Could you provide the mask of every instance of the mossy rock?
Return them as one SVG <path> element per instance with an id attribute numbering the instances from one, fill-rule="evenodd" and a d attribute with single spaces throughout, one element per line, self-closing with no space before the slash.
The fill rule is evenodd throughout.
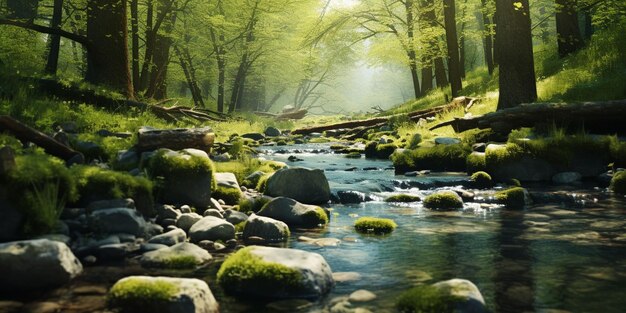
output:
<path id="1" fill-rule="evenodd" d="M 355 230 L 360 233 L 386 234 L 393 232 L 397 226 L 397 225 L 394 221 L 390 219 L 370 217 L 362 217 L 357 219 L 355 223 Z"/>
<path id="2" fill-rule="evenodd" d="M 397 310 L 401 312 L 419 313 L 417 312 L 440 313 L 449 313 L 456 312 L 456 304 L 461 301 L 461 298 L 452 295 L 445 291 L 430 285 L 419 285 L 402 293 L 396 301 Z"/>
<path id="3" fill-rule="evenodd" d="M 216 199 L 220 199 L 224 201 L 227 205 L 237 205 L 241 201 L 242 195 L 241 191 L 239 189 L 219 186 L 221 187 L 216 188 L 212 193 L 212 197 Z"/>
<path id="4" fill-rule="evenodd" d="M 378 143 L 374 141 L 370 141 L 372 142 L 368 142 L 365 146 L 364 153 L 367 159 L 368 158 L 376 158 L 377 153 L 377 149 Z"/>
<path id="5" fill-rule="evenodd" d="M 610 189 L 612 191 L 619 194 L 625 195 L 626 193 L 626 171 L 620 171 L 615 174 L 611 180 Z"/>
<path id="6" fill-rule="evenodd" d="M 454 144 L 452 145 L 437 145 L 433 147 L 424 147 L 412 150 L 404 150 L 403 152 L 395 153 L 390 157 L 395 167 L 395 172 L 400 174 L 412 171 L 421 170 L 444 171 L 466 171 L 466 160 L 471 151 L 469 146 L 461 144 Z"/>
<path id="7" fill-rule="evenodd" d="M 519 187 L 514 187 L 509 189 L 498 192 L 495 195 L 496 200 L 500 203 L 505 205 L 509 209 L 521 210 L 525 208 L 531 202 L 530 197 L 526 189 Z"/>
<path id="8" fill-rule="evenodd" d="M 435 210 L 441 210 L 446 211 L 450 210 L 463 209 L 463 202 L 460 196 L 456 192 L 450 191 L 441 191 L 432 194 L 426 197 L 423 202 L 424 203 L 424 207 Z"/>
<path id="9" fill-rule="evenodd" d="M 258 197 L 241 200 L 239 204 L 238 211 L 245 213 L 251 212 L 256 213 L 258 213 L 263 207 L 266 204 L 271 200 L 271 198 L 262 196 Z"/>
<path id="10" fill-rule="evenodd" d="M 493 184 L 491 176 L 487 173 L 483 171 L 479 171 L 471 175 L 470 180 L 471 183 L 474 188 L 481 189 L 485 189 L 493 187 Z"/>
<path id="11" fill-rule="evenodd" d="M 467 157 L 466 162 L 466 171 L 469 173 L 473 173 L 481 171 L 485 171 L 487 169 L 486 158 L 485 153 L 477 152 L 473 152 Z"/>
<path id="12" fill-rule="evenodd" d="M 389 158 L 398 148 L 399 147 L 395 144 L 392 143 L 388 144 L 378 144 L 376 148 L 376 158 L 381 159 L 389 159 Z"/>
<path id="13" fill-rule="evenodd" d="M 282 197 L 277 197 L 266 203 L 258 213 L 259 215 L 269 217 L 284 222 L 291 227 L 312 228 L 323 227 L 327 225 L 329 221 L 328 215 L 324 209 L 318 206 L 303 204 L 290 198 Z"/>
<path id="14" fill-rule="evenodd" d="M 405 194 L 399 194 L 397 195 L 393 195 L 385 199 L 385 202 L 395 202 L 406 203 L 417 202 L 421 201 L 421 198 L 417 196 Z"/>
<path id="15" fill-rule="evenodd" d="M 324 259 L 318 254 L 293 249 L 289 249 L 254 246 L 249 246 L 238 251 L 227 258 L 221 266 L 217 274 L 217 281 L 227 293 L 239 296 L 263 299 L 317 298 L 328 292 L 334 284 L 330 268 Z"/>

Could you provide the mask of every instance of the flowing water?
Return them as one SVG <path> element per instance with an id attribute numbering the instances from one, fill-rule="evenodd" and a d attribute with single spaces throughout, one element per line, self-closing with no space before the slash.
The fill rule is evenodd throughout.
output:
<path id="1" fill-rule="evenodd" d="M 325 257 L 334 272 L 356 272 L 360 276 L 359 280 L 338 283 L 328 298 L 310 309 L 314 311 L 326 306 L 331 299 L 348 295 L 357 289 L 367 289 L 379 295 L 375 301 L 359 306 L 375 312 L 393 312 L 394 300 L 403 290 L 420 283 L 430 283 L 453 278 L 463 278 L 474 282 L 481 291 L 490 310 L 496 312 L 523 312 L 559 310 L 575 312 L 624 312 L 626 303 L 626 201 L 586 186 L 580 190 L 572 189 L 568 193 L 579 193 L 581 200 L 567 205 L 563 204 L 538 205 L 523 211 L 509 211 L 502 208 L 483 209 L 477 203 L 467 203 L 463 212 L 437 213 L 423 208 L 420 204 L 396 205 L 375 201 L 354 205 L 333 205 L 331 222 L 325 230 L 318 232 L 294 232 L 288 246 L 318 253 Z M 425 195 L 433 190 L 400 189 L 401 181 L 461 181 L 466 178 L 460 174 L 431 175 L 412 178 L 394 175 L 390 161 L 374 161 L 363 159 L 350 159 L 331 153 L 309 153 L 314 149 L 320 150 L 319 146 L 294 146 L 283 152 L 284 147 L 273 147 L 266 151 L 266 158 L 285 162 L 292 165 L 324 169 L 332 187 L 357 190 L 374 189 L 380 185 L 382 191 L 372 194 L 383 196 L 398 192 Z M 374 216 L 394 219 L 399 227 L 389 236 L 369 236 L 357 234 L 352 227 L 357 216 Z M 296 240 L 301 235 L 317 238 L 335 238 L 343 240 L 338 247 L 320 247 Z M 257 305 L 238 308 L 246 312 L 261 312 Z M 234 298 L 224 302 L 224 308 L 237 308 Z M 291 155 L 304 160 L 292 164 L 286 160 Z M 552 186 L 538 186 L 530 189 L 548 190 Z"/>

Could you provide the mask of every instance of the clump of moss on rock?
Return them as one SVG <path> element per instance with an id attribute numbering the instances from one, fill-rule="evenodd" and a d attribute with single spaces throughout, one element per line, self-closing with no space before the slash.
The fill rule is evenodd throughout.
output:
<path id="1" fill-rule="evenodd" d="M 170 257 L 164 261 L 163 267 L 169 269 L 193 269 L 200 265 L 196 257 L 187 255 L 176 255 Z"/>
<path id="2" fill-rule="evenodd" d="M 518 210 L 524 209 L 526 205 L 527 201 L 527 192 L 525 188 L 519 187 L 514 187 L 509 189 L 501 191 L 495 194 L 495 197 L 498 202 L 505 205 L 508 208 Z"/>
<path id="3" fill-rule="evenodd" d="M 613 177 L 611 181 L 610 188 L 610 190 L 614 192 L 622 195 L 626 194 L 626 171 L 621 171 L 616 173 Z"/>
<path id="4" fill-rule="evenodd" d="M 491 176 L 487 173 L 483 171 L 478 171 L 480 172 L 475 172 L 470 178 L 471 183 L 474 188 L 483 189 L 492 188 L 493 184 Z"/>
<path id="5" fill-rule="evenodd" d="M 350 152 L 344 156 L 347 158 L 357 159 L 361 158 L 361 153 L 359 152 Z"/>
<path id="6" fill-rule="evenodd" d="M 329 223 L 329 218 L 324 209 L 320 207 L 317 207 L 313 210 L 308 211 L 302 215 L 302 225 L 306 227 L 313 227 L 324 226 Z"/>
<path id="7" fill-rule="evenodd" d="M 376 155 L 378 143 L 374 141 L 373 141 L 366 143 L 364 151 L 366 158 L 376 158 Z"/>
<path id="8" fill-rule="evenodd" d="M 239 203 L 239 207 L 238 211 L 246 213 L 249 212 L 257 213 L 262 209 L 264 205 L 268 203 L 271 199 L 267 197 L 254 197 L 256 198 L 244 199 Z"/>
<path id="9" fill-rule="evenodd" d="M 355 228 L 357 232 L 363 233 L 386 234 L 393 232 L 397 226 L 397 225 L 394 221 L 390 219 L 370 217 L 360 217 L 355 223 Z"/>
<path id="10" fill-rule="evenodd" d="M 137 278 L 127 278 L 116 283 L 109 292 L 108 301 L 110 306 L 123 308 L 123 312 L 158 312 L 160 306 L 167 305 L 167 303 L 179 293 L 179 288 L 174 284 L 170 282 L 162 280 L 148 280 Z"/>
<path id="11" fill-rule="evenodd" d="M 485 153 L 478 152 L 474 152 L 469 155 L 468 156 L 466 160 L 466 169 L 468 173 L 472 173 L 481 171 L 485 171 L 487 168 Z"/>
<path id="12" fill-rule="evenodd" d="M 459 209 L 463 208 L 463 202 L 460 196 L 456 192 L 450 191 L 441 191 L 432 194 L 426 197 L 423 202 L 424 203 L 424 207 L 435 210 L 452 210 Z"/>
<path id="13" fill-rule="evenodd" d="M 263 193 L 266 189 L 268 180 L 274 174 L 272 173 L 268 173 L 270 174 L 265 174 L 260 178 L 259 179 L 255 189 L 256 190 L 259 192 Z"/>
<path id="14" fill-rule="evenodd" d="M 392 143 L 388 144 L 378 144 L 376 147 L 376 152 L 375 154 L 377 159 L 389 159 L 389 158 L 398 148 L 399 147 L 395 144 Z"/>
<path id="15" fill-rule="evenodd" d="M 455 312 L 456 307 L 456 303 L 462 300 L 462 298 L 453 295 L 446 291 L 436 287 L 428 285 L 420 285 L 406 291 L 400 295 L 396 302 L 396 306 L 399 311 L 408 313 L 429 312 L 436 312 L 440 313 Z"/>
<path id="16" fill-rule="evenodd" d="M 452 145 L 439 145 L 432 147 L 424 147 L 412 150 L 406 150 L 400 153 L 394 153 L 391 157 L 396 173 L 405 173 L 411 171 L 426 169 L 436 171 L 464 171 L 466 168 L 466 159 L 472 149 L 468 146 L 457 143 Z"/>
<path id="17" fill-rule="evenodd" d="M 242 195 L 241 191 L 235 188 L 219 187 L 218 187 L 213 191 L 212 196 L 214 198 L 223 200 L 226 204 L 231 205 L 238 205 L 241 200 Z"/>
<path id="18" fill-rule="evenodd" d="M 399 202 L 403 203 L 418 202 L 421 200 L 420 197 L 412 195 L 404 194 L 399 194 L 397 195 L 393 195 L 385 199 L 385 202 Z"/>

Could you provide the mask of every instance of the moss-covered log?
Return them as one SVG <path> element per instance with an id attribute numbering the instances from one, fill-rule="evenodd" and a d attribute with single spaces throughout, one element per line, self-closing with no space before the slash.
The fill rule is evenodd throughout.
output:
<path id="1" fill-rule="evenodd" d="M 188 148 L 194 148 L 209 152 L 214 142 L 215 136 L 211 128 L 206 127 L 204 128 L 176 129 L 169 129 L 163 130 L 147 128 L 141 128 L 138 133 L 138 140 L 137 147 L 143 151 L 148 151 L 160 148 L 166 148 L 174 150 L 180 150 Z"/>

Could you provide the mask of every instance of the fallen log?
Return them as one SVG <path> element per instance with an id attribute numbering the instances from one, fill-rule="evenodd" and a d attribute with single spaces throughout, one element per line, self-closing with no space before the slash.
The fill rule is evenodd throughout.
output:
<path id="1" fill-rule="evenodd" d="M 539 125 L 554 125 L 565 128 L 582 130 L 599 134 L 626 134 L 626 100 L 621 100 L 597 102 L 563 103 L 540 103 L 522 104 L 515 107 L 494 112 L 479 116 L 464 118 L 458 118 L 438 124 L 430 128 L 432 130 L 451 125 L 456 132 L 462 132 L 473 129 L 491 129 L 498 133 L 506 133 L 522 127 L 533 127 Z"/>
<path id="2" fill-rule="evenodd" d="M 30 142 L 44 149 L 46 153 L 57 157 L 64 160 L 69 164 L 84 163 L 84 156 L 79 152 L 74 150 L 69 147 L 64 145 L 53 138 L 7 115 L 0 116 L 0 132 L 8 132 L 16 138 L 23 142 Z"/>
<path id="3" fill-rule="evenodd" d="M 299 120 L 305 117 L 309 110 L 303 109 L 300 110 L 290 111 L 277 114 L 266 112 L 254 112 L 256 115 L 275 118 L 281 120 L 293 119 L 294 120 Z"/>
<path id="4" fill-rule="evenodd" d="M 448 104 L 431 108 L 414 111 L 407 114 L 398 114 L 390 116 L 380 117 L 362 120 L 348 121 L 334 124 L 296 129 L 291 133 L 294 134 L 307 135 L 313 133 L 321 133 L 325 131 L 345 128 L 348 129 L 352 129 L 360 127 L 374 127 L 374 126 L 388 123 L 392 118 L 405 115 L 409 117 L 410 120 L 416 122 L 423 118 L 435 117 L 436 115 L 456 108 L 462 106 L 466 106 L 473 103 L 478 99 L 467 97 L 458 97 Z"/>
<path id="5" fill-rule="evenodd" d="M 179 150 L 189 148 L 199 149 L 209 153 L 214 142 L 215 136 L 211 128 L 206 127 L 204 128 L 178 129 L 156 129 L 144 127 L 138 131 L 138 142 L 136 147 L 141 151 L 149 151 L 161 148 L 166 148 L 174 150 Z"/>

